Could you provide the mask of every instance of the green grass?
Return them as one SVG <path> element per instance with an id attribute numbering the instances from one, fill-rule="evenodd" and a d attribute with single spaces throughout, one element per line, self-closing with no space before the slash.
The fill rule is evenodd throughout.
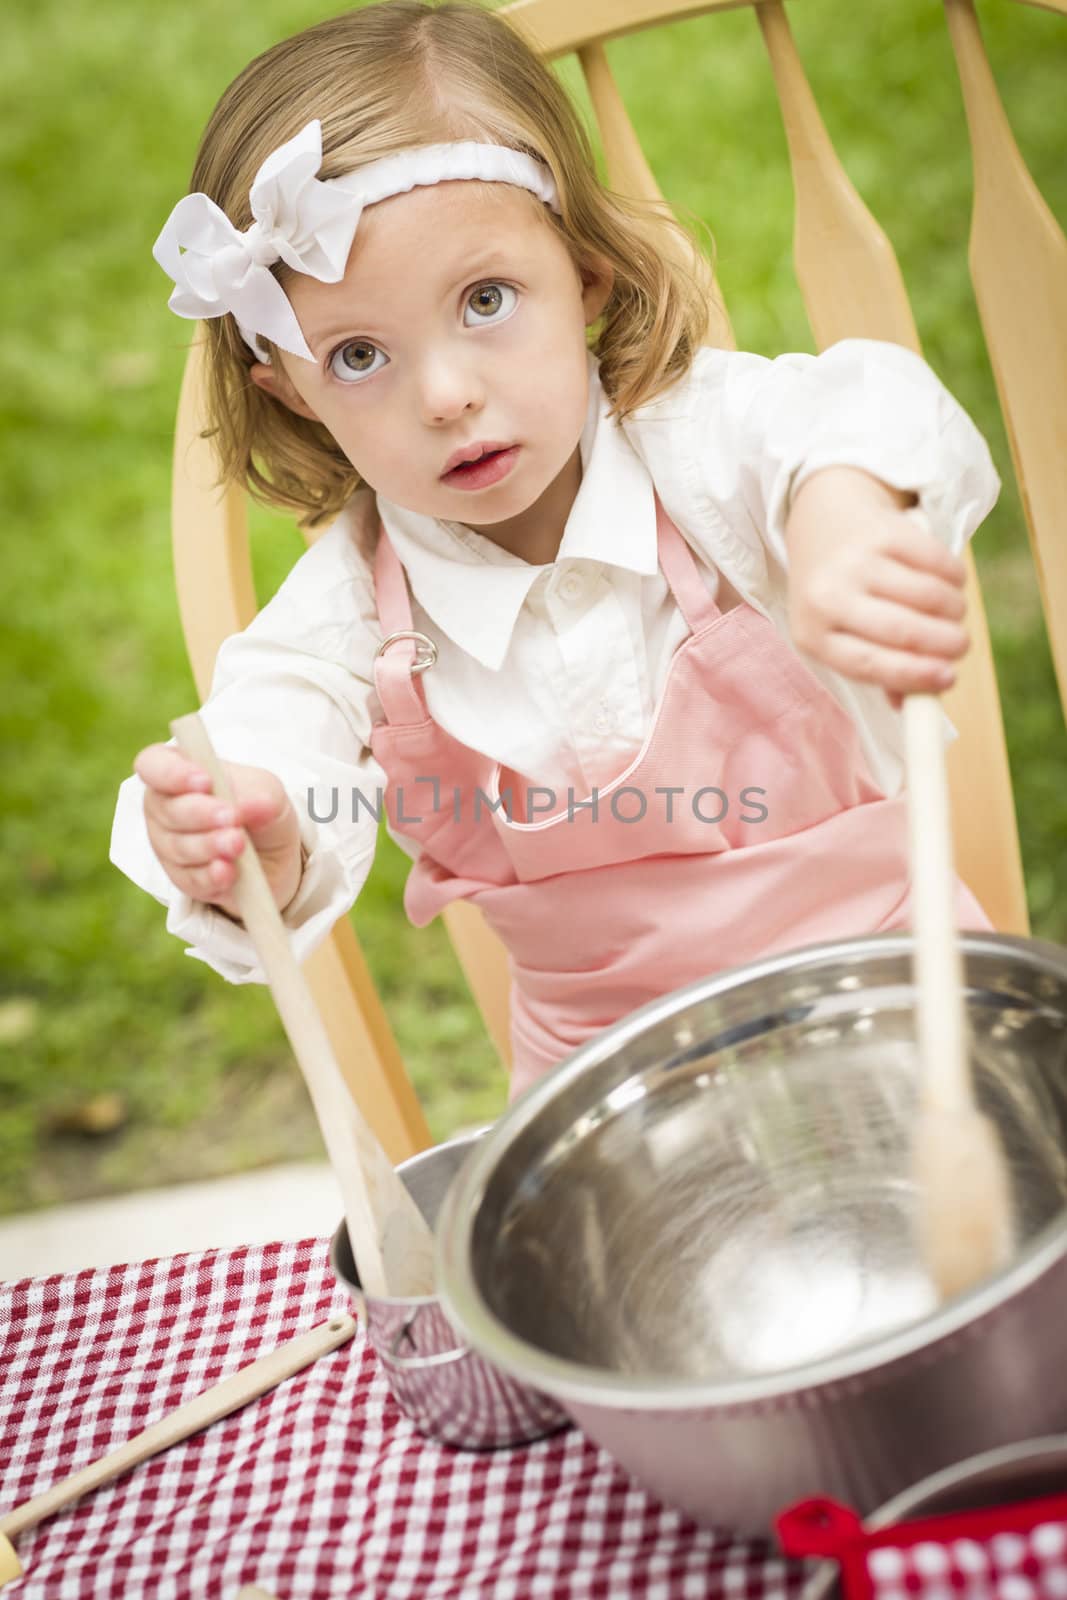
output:
<path id="1" fill-rule="evenodd" d="M 0 1016 L 0 1210 L 318 1152 L 318 1141 L 269 1001 L 261 989 L 228 987 L 164 932 L 162 912 L 107 864 L 107 843 L 115 790 L 136 751 L 195 701 L 173 603 L 168 526 L 169 436 L 188 330 L 165 311 L 167 284 L 149 255 L 152 238 L 186 183 L 196 140 L 218 94 L 253 54 L 325 13 L 295 0 L 261 0 L 255 8 L 211 8 L 202 0 L 148 12 L 127 0 L 74 8 L 46 0 L 9 17 L 3 66 L 7 329 L 0 350 L 8 550 L 0 727 L 5 753 Z M 958 90 L 940 10 L 931 0 L 806 0 L 789 11 L 828 125 L 855 181 L 897 247 L 928 357 L 986 431 L 1007 487 L 978 541 L 1006 710 L 1034 928 L 1044 937 L 1067 938 L 1065 742 L 1003 430 L 964 267 L 971 181 Z M 709 224 L 740 344 L 767 353 L 813 346 L 790 270 L 790 183 L 780 122 L 757 26 L 746 8 L 688 22 L 609 47 L 621 87 L 665 193 Z M 505 1092 L 440 928 L 411 931 L 399 907 L 404 859 L 386 843 L 355 920 L 436 1135 L 497 1111 Z M 1060 222 L 1067 220 L 1067 178 L 1061 139 L 1067 19 L 1000 0 L 981 6 L 989 49 L 1022 152 Z M 301 548 L 295 531 L 266 516 L 256 518 L 257 575 L 266 594 Z M 96 1137 L 66 1131 L 68 1110 L 106 1092 L 121 1096 L 120 1128 Z"/>

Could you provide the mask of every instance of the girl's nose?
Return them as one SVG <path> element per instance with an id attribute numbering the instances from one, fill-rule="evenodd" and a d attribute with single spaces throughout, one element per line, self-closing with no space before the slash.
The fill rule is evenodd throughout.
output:
<path id="1" fill-rule="evenodd" d="M 438 424 L 452 421 L 468 410 L 476 412 L 484 405 L 484 388 L 472 365 L 453 357 L 449 359 L 432 359 L 424 362 L 419 375 L 419 399 L 424 422 Z"/>

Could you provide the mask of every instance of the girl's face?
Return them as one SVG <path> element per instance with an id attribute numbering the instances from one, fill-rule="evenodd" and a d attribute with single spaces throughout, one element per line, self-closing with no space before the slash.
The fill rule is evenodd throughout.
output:
<path id="1" fill-rule="evenodd" d="M 370 207 L 361 217 L 343 281 L 329 286 L 303 274 L 291 277 L 285 287 L 315 362 L 285 355 L 280 364 L 254 366 L 252 379 L 293 409 L 322 421 L 365 482 L 387 499 L 411 510 L 473 527 L 530 561 L 551 560 L 580 481 L 578 446 L 588 407 L 588 376 L 585 329 L 602 311 L 612 284 L 608 266 L 581 274 L 537 201 L 510 185 L 455 181 L 414 190 Z"/>

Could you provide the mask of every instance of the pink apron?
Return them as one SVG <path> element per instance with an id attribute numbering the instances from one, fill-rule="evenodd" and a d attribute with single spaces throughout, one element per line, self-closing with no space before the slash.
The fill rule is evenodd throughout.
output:
<path id="1" fill-rule="evenodd" d="M 659 565 L 691 632 L 676 651 L 645 743 L 624 772 L 591 795 L 558 795 L 522 782 L 436 725 L 426 706 L 416 645 L 405 573 L 382 528 L 374 573 L 383 644 L 375 661 L 375 683 L 385 718 L 372 729 L 372 749 L 386 776 L 385 807 L 393 829 L 416 842 L 420 851 L 407 880 L 404 905 L 413 924 L 423 927 L 453 898 L 466 897 L 479 907 L 511 953 L 512 1095 L 602 1029 L 655 997 L 719 970 L 807 944 L 908 926 L 906 799 L 887 799 L 870 776 L 852 719 L 770 623 L 745 602 L 723 613 L 712 599 L 690 550 L 656 499 Z M 991 924 L 962 883 L 957 912 L 961 927 L 989 929 Z"/>

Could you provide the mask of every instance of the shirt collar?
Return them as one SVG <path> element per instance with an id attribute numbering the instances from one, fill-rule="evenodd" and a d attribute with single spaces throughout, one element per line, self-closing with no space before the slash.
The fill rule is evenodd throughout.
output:
<path id="1" fill-rule="evenodd" d="M 595 358 L 591 356 L 589 409 L 579 444 L 583 478 L 570 513 L 555 562 L 546 567 L 529 564 L 463 524 L 443 521 L 408 510 L 378 496 L 378 510 L 417 601 L 430 618 L 459 646 L 490 670 L 498 670 L 506 656 L 520 611 L 540 574 L 561 562 L 580 559 L 609 564 L 646 576 L 657 571 L 656 517 L 652 480 L 615 418 L 610 417 Z"/>

